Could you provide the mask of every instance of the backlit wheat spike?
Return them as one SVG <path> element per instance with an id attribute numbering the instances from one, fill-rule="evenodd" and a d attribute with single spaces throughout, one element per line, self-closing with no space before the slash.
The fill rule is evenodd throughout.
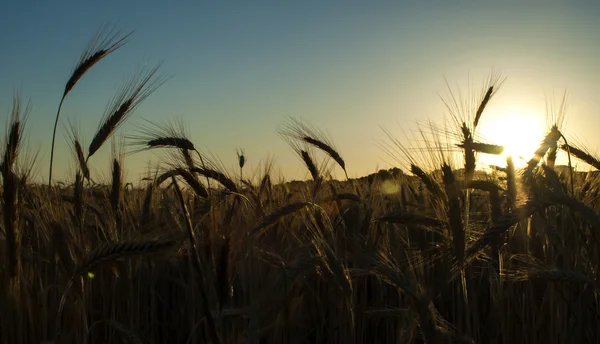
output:
<path id="1" fill-rule="evenodd" d="M 220 336 L 217 328 L 210 308 L 207 291 L 207 288 L 204 281 L 204 275 L 198 252 L 192 221 L 182 193 L 174 177 L 171 178 L 176 194 L 185 217 L 185 223 L 187 231 L 187 236 L 190 243 L 191 252 L 190 253 L 192 262 L 197 274 L 197 280 L 200 288 L 199 288 L 201 299 L 201 306 L 204 312 L 204 314 L 207 320 L 207 327 L 213 343 L 220 344 L 221 342 Z"/>
<path id="2" fill-rule="evenodd" d="M 446 97 L 439 96 L 459 129 L 463 124 L 474 133 L 479 123 L 485 109 L 491 100 L 501 87 L 506 79 L 500 72 L 492 70 L 485 80 L 481 91 L 480 96 L 475 95 L 472 89 L 468 90 L 466 98 L 460 90 L 453 90 L 446 79 L 447 93 Z"/>
<path id="3" fill-rule="evenodd" d="M 237 187 L 234 182 L 223 173 L 213 169 L 203 168 L 194 168 L 191 172 L 197 173 L 206 177 L 216 180 L 224 186 L 230 191 L 237 193 L 238 191 Z"/>
<path id="4" fill-rule="evenodd" d="M 303 139 L 306 142 L 320 149 L 328 154 L 333 160 L 337 162 L 344 172 L 348 179 L 345 162 L 340 155 L 334 148 L 322 141 L 308 136 L 304 136 Z"/>
<path id="5" fill-rule="evenodd" d="M 308 152 L 304 150 L 303 149 L 300 153 L 302 158 L 314 181 L 317 181 L 319 178 L 319 172 L 312 158 Z"/>
<path id="6" fill-rule="evenodd" d="M 178 167 L 177 172 L 186 182 L 194 191 L 197 195 L 201 197 L 206 198 L 209 196 L 207 191 L 205 187 L 198 181 L 192 173 L 185 169 L 179 168 Z"/>
<path id="7" fill-rule="evenodd" d="M 76 270 L 73 276 L 79 276 L 94 269 L 104 263 L 123 257 L 129 257 L 150 254 L 160 252 L 174 247 L 181 242 L 173 239 L 174 240 L 165 240 L 159 241 L 153 240 L 149 241 L 106 243 L 102 244 L 92 251 Z"/>
<path id="8" fill-rule="evenodd" d="M 344 172 L 346 179 L 348 178 L 345 162 L 337 150 L 335 149 L 333 144 L 325 133 L 295 118 L 291 118 L 290 123 L 279 130 L 279 133 L 286 138 L 309 144 L 323 151 L 339 165 Z"/>
<path id="9" fill-rule="evenodd" d="M 190 150 L 194 150 L 194 146 L 192 142 L 187 139 L 178 137 L 160 137 L 147 141 L 146 145 L 150 148 L 163 147 L 173 147 Z"/>
<path id="10" fill-rule="evenodd" d="M 530 173 L 533 169 L 539 162 L 540 160 L 553 145 L 556 145 L 556 143 L 560 138 L 562 134 L 556 127 L 553 127 L 547 134 L 543 140 L 539 147 L 535 152 L 533 157 L 528 161 L 524 174 Z"/>
<path id="11" fill-rule="evenodd" d="M 417 176 L 425 186 L 429 192 L 435 196 L 439 199 L 444 199 L 445 196 L 439 184 L 429 175 L 419 167 L 411 163 L 411 172 Z"/>
<path id="12" fill-rule="evenodd" d="M 557 156 L 557 150 L 558 152 L 557 146 L 552 145 L 548 151 L 546 158 L 546 163 L 549 167 L 554 168 Z"/>
<path id="13" fill-rule="evenodd" d="M 84 153 L 81 145 L 79 141 L 75 140 L 73 144 L 74 144 L 74 148 L 80 168 L 84 177 L 89 180 L 90 178 L 90 172 L 86 162 Z"/>
<path id="14" fill-rule="evenodd" d="M 516 175 L 514 163 L 512 157 L 508 156 L 506 159 L 507 164 L 506 167 L 506 178 L 507 190 L 506 194 L 507 196 L 508 208 L 511 209 L 513 208 L 517 199 L 517 188 Z"/>
<path id="15" fill-rule="evenodd" d="M 178 148 L 184 150 L 188 150 L 195 151 L 196 149 L 193 143 L 188 137 L 186 126 L 181 120 L 170 120 L 160 124 L 146 119 L 143 124 L 139 124 L 136 129 L 137 134 L 126 137 L 131 141 L 130 145 L 139 147 L 138 151 L 147 149 L 164 148 Z"/>
<path id="16" fill-rule="evenodd" d="M 10 278 L 17 277 L 19 258 L 18 260 L 19 244 L 18 235 L 19 231 L 20 189 L 20 184 L 18 176 L 14 172 L 14 165 L 18 157 L 24 132 L 24 123 L 29 112 L 29 105 L 22 110 L 20 96 L 16 93 L 13 97 L 13 101 L 10 119 L 7 125 L 7 133 L 5 138 L 4 155 L 1 163 L 2 167 L 1 173 L 2 177 L 2 206 L 6 247 L 6 269 Z"/>
<path id="17" fill-rule="evenodd" d="M 468 143 L 464 142 L 466 143 L 458 144 L 457 147 L 462 148 L 466 148 L 464 147 L 468 144 L 473 151 L 487 154 L 498 155 L 502 154 L 504 151 L 504 147 L 499 145 L 490 144 L 478 142 L 472 142 Z"/>
<path id="18" fill-rule="evenodd" d="M 79 129 L 77 125 L 69 120 L 67 130 L 67 141 L 69 141 L 74 155 L 75 160 L 78 162 L 79 168 L 83 176 L 86 179 L 90 180 L 90 171 L 88 167 L 87 163 L 85 159 L 85 154 L 83 148 L 81 144 L 82 141 L 79 133 Z"/>
<path id="19" fill-rule="evenodd" d="M 464 263 L 465 240 L 465 233 L 461 213 L 461 209 L 458 186 L 451 168 L 448 164 L 444 163 L 442 167 L 443 179 L 446 194 L 448 201 L 448 207 L 447 214 L 448 212 L 449 225 L 452 235 L 452 248 L 455 256 L 460 264 Z"/>
<path id="20" fill-rule="evenodd" d="M 89 42 L 88 45 L 81 55 L 78 62 L 66 84 L 63 94 L 63 99 L 68 94 L 82 77 L 98 62 L 126 44 L 127 40 L 133 33 L 133 30 L 126 34 L 122 34 L 113 27 L 105 25 L 97 32 Z"/>
<path id="21" fill-rule="evenodd" d="M 174 176 L 181 176 L 186 182 L 194 191 L 197 195 L 204 198 L 208 197 L 208 193 L 205 187 L 187 170 L 183 168 L 176 168 L 165 172 L 157 177 L 154 181 L 154 185 L 158 186 Z"/>
<path id="22" fill-rule="evenodd" d="M 462 145 L 464 153 L 465 179 L 468 181 L 472 180 L 475 170 L 476 165 L 475 152 L 473 148 L 473 134 L 471 130 L 464 121 L 461 128 L 463 135 L 463 143 Z"/>
<path id="23" fill-rule="evenodd" d="M 113 27 L 106 25 L 99 30 L 89 42 L 86 48 L 81 55 L 77 64 L 74 69 L 65 86 L 58 108 L 53 129 L 50 158 L 49 177 L 49 185 L 51 184 L 56 133 L 60 114 L 63 103 L 67 95 L 74 87 L 81 78 L 96 64 L 101 60 L 124 45 L 133 31 L 123 35 L 119 31 L 115 31 Z"/>
<path id="24" fill-rule="evenodd" d="M 103 118 L 88 148 L 88 155 L 86 160 L 90 158 L 115 131 L 134 110 L 149 96 L 167 80 L 163 78 L 159 78 L 153 81 L 153 79 L 161 64 L 159 64 L 146 73 L 141 72 L 128 80 L 121 88 L 114 97 L 104 113 Z"/>
<path id="25" fill-rule="evenodd" d="M 12 169 L 18 157 L 24 134 L 25 123 L 29 115 L 30 109 L 30 103 L 23 107 L 20 95 L 16 92 L 12 100 L 12 107 L 9 121 L 6 125 L 6 132 L 4 141 L 4 152 L 1 164 L 3 168 L 8 170 Z"/>
<path id="26" fill-rule="evenodd" d="M 491 98 L 494 88 L 493 86 L 490 86 L 486 92 L 476 112 L 475 118 L 473 127 L 476 128 L 483 112 L 483 111 Z"/>
<path id="27" fill-rule="evenodd" d="M 296 212 L 311 204 L 306 202 L 295 202 L 282 207 L 276 210 L 264 218 L 263 221 L 258 224 L 250 230 L 250 234 L 256 233 L 262 229 L 267 227 L 277 222 L 281 218 Z"/>
<path id="28" fill-rule="evenodd" d="M 574 156 L 583 161 L 589 165 L 600 171 L 600 160 L 587 151 L 572 144 L 564 144 L 559 147 L 566 152 Z"/>
<path id="29" fill-rule="evenodd" d="M 512 212 L 504 214 L 499 220 L 488 227 L 482 236 L 470 247 L 467 250 L 466 256 L 469 257 L 488 245 L 499 235 L 504 233 L 509 228 L 520 221 L 525 219 L 553 204 L 552 203 L 542 202 L 535 200 L 529 200 Z"/>
<path id="30" fill-rule="evenodd" d="M 111 191 L 109 196 L 111 207 L 116 223 L 118 229 L 120 229 L 121 209 L 121 201 L 122 197 L 121 193 L 122 183 L 122 177 L 121 164 L 117 158 L 114 158 L 112 165 L 112 176 Z"/>
<path id="31" fill-rule="evenodd" d="M 149 183 L 146 189 L 145 195 L 142 208 L 140 223 L 141 226 L 147 225 L 151 221 L 153 214 L 152 206 L 154 193 L 154 183 Z"/>

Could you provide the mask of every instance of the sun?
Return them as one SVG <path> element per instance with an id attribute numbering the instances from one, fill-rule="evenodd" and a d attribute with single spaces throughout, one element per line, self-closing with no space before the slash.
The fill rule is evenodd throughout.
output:
<path id="1" fill-rule="evenodd" d="M 540 114 L 522 109 L 500 109 L 492 113 L 488 114 L 487 120 L 481 122 L 480 126 L 478 126 L 477 131 L 484 142 L 501 145 L 505 148 L 504 153 L 499 156 L 480 154 L 479 159 L 481 164 L 485 165 L 492 165 L 505 166 L 507 157 L 511 156 L 516 167 L 523 167 L 532 156 L 544 138 L 545 132 L 545 118 Z"/>

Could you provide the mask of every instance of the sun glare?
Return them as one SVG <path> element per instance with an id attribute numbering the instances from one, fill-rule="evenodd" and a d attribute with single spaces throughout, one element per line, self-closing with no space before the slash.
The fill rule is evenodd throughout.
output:
<path id="1" fill-rule="evenodd" d="M 478 131 L 484 142 L 501 145 L 505 147 L 504 153 L 500 156 L 480 155 L 480 160 L 483 165 L 495 165 L 504 166 L 506 163 L 506 157 L 512 156 L 516 167 L 522 167 L 533 155 L 535 151 L 539 146 L 545 134 L 545 119 L 542 115 L 537 116 L 529 112 L 518 110 L 513 110 L 509 111 L 499 111 L 494 114 L 490 114 L 487 121 L 481 123 Z"/>

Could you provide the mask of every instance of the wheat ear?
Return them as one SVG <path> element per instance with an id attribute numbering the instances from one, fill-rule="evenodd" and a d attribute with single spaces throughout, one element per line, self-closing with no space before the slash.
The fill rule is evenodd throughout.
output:
<path id="1" fill-rule="evenodd" d="M 258 224 L 251 229 L 250 232 L 252 234 L 258 233 L 261 229 L 265 228 L 277 222 L 281 218 L 296 212 L 311 204 L 307 202 L 296 202 L 284 206 L 276 210 L 264 218 L 263 221 Z"/>
<path id="2" fill-rule="evenodd" d="M 181 241 L 180 240 L 173 239 L 169 240 L 154 240 L 134 242 L 136 241 L 128 242 L 106 243 L 102 244 L 92 251 L 76 270 L 74 274 L 75 277 L 86 273 L 92 270 L 102 264 L 123 257 L 131 257 L 139 255 L 145 255 L 162 251 L 172 248 Z"/>
<path id="3" fill-rule="evenodd" d="M 504 151 L 504 147 L 500 145 L 489 144 L 485 143 L 477 142 L 471 142 L 469 143 L 468 143 L 473 151 L 488 154 L 495 155 L 499 155 L 503 153 Z M 465 149 L 466 142 L 461 144 L 458 144 L 457 147 Z"/>
<path id="4" fill-rule="evenodd" d="M 330 145 L 318 139 L 308 136 L 304 136 L 303 139 L 306 142 L 320 149 L 325 152 L 341 167 L 345 174 L 346 179 L 348 179 L 348 175 L 346 169 L 345 161 L 344 161 L 339 153 Z"/>
<path id="5" fill-rule="evenodd" d="M 144 75 L 142 70 L 139 74 L 133 76 L 117 93 L 106 110 L 102 120 L 88 148 L 88 155 L 86 160 L 90 158 L 115 131 L 134 110 L 149 96 L 160 86 L 167 80 L 164 78 L 159 78 L 153 82 L 152 79 L 160 66 L 159 64 Z"/>
<path id="6" fill-rule="evenodd" d="M 425 186 L 430 193 L 439 199 L 444 199 L 445 196 L 439 184 L 429 175 L 423 170 L 419 167 L 411 163 L 411 172 L 418 177 Z"/>
<path id="7" fill-rule="evenodd" d="M 106 243 L 102 244 L 89 253 L 86 259 L 79 264 L 69 281 L 61 298 L 57 312 L 56 323 L 56 329 L 57 337 L 60 337 L 60 321 L 66 300 L 67 293 L 74 282 L 76 278 L 94 269 L 104 263 L 112 261 L 118 258 L 130 257 L 155 253 L 173 248 L 182 241 L 177 238 L 166 240 L 157 240 L 134 242 L 128 242 Z"/>
<path id="8" fill-rule="evenodd" d="M 464 263 L 465 239 L 465 234 L 461 214 L 459 191 L 455 178 L 450 166 L 445 163 L 442 166 L 443 181 L 445 187 L 445 191 L 448 201 L 448 210 L 447 208 L 450 229 L 452 234 L 452 246 L 454 254 L 460 264 Z"/>
<path id="9" fill-rule="evenodd" d="M 49 179 L 48 183 L 50 186 L 52 179 L 53 161 L 56 133 L 58 123 L 61 109 L 64 101 L 67 95 L 77 83 L 94 65 L 107 56 L 121 47 L 126 43 L 127 39 L 133 32 L 132 31 L 124 35 L 105 25 L 98 31 L 90 41 L 88 45 L 81 55 L 78 62 L 73 71 L 65 86 L 64 91 L 59 104 L 54 124 L 51 148 L 49 174 Z"/>
<path id="10" fill-rule="evenodd" d="M 238 191 L 237 187 L 234 182 L 223 173 L 213 169 L 203 168 L 194 168 L 191 172 L 197 173 L 206 177 L 213 179 L 217 181 L 227 188 L 231 192 L 237 193 Z"/>
<path id="11" fill-rule="evenodd" d="M 313 146 L 323 151 L 337 163 L 341 167 L 344 172 L 346 179 L 348 179 L 345 162 L 337 150 L 335 149 L 333 144 L 325 133 L 295 118 L 291 118 L 289 124 L 279 130 L 280 134 L 285 137 L 303 142 Z"/>
<path id="12" fill-rule="evenodd" d="M 13 171 L 13 168 L 18 156 L 21 143 L 23 137 L 24 123 L 29 112 L 29 105 L 22 110 L 20 96 L 16 93 L 13 98 L 13 102 L 10 120 L 7 124 L 8 131 L 5 138 L 5 146 L 1 172 L 3 181 L 2 190 L 2 205 L 6 246 L 7 270 L 10 277 L 16 277 L 18 269 L 18 253 L 19 245 L 18 241 L 19 215 L 19 179 Z"/>
<path id="13" fill-rule="evenodd" d="M 600 160 L 592 155 L 592 154 L 583 149 L 579 148 L 572 144 L 563 144 L 560 148 L 576 157 L 577 158 L 583 161 L 589 165 L 600 171 Z"/>

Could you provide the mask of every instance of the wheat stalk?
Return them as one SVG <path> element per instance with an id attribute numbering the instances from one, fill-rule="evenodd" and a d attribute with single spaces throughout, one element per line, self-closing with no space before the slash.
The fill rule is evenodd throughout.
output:
<path id="1" fill-rule="evenodd" d="M 219 305 L 219 312 L 223 309 L 228 296 L 230 283 L 229 282 L 230 248 L 230 241 L 229 236 L 223 240 L 223 242 L 219 251 L 218 257 L 216 265 L 216 272 L 217 290 Z"/>
<path id="2" fill-rule="evenodd" d="M 337 163 L 341 167 L 344 172 L 346 179 L 348 179 L 345 162 L 337 150 L 335 149 L 333 144 L 326 134 L 307 124 L 294 118 L 290 118 L 290 123 L 279 130 L 279 133 L 286 138 L 297 140 L 313 146 L 323 151 Z"/>
<path id="3" fill-rule="evenodd" d="M 191 172 L 183 168 L 176 168 L 165 172 L 157 177 L 154 182 L 154 185 L 159 186 L 165 181 L 175 176 L 181 176 L 186 182 L 194 191 L 197 195 L 204 198 L 208 197 L 208 193 L 205 187 L 193 176 Z"/>
<path id="4" fill-rule="evenodd" d="M 420 285 L 408 271 L 402 271 L 398 265 L 382 253 L 376 253 L 375 257 L 361 256 L 367 263 L 370 270 L 378 276 L 383 281 L 405 292 L 411 302 L 411 305 L 418 315 L 418 321 L 426 340 L 426 343 L 437 343 L 437 336 L 435 317 L 435 308 L 425 293 Z"/>
<path id="5" fill-rule="evenodd" d="M 456 146 L 465 150 L 467 145 L 475 152 L 486 153 L 484 154 L 499 155 L 504 152 L 504 147 L 500 145 L 489 144 L 485 143 L 477 142 L 464 142 Z"/>
<path id="6" fill-rule="evenodd" d="M 63 94 L 63 99 L 68 94 L 82 77 L 98 62 L 120 48 L 126 43 L 128 38 L 133 34 L 133 31 L 123 35 L 113 27 L 105 25 L 94 35 L 81 55 L 72 73 L 65 86 Z"/>
<path id="7" fill-rule="evenodd" d="M 30 104 L 28 104 L 24 107 L 22 107 L 21 96 L 17 93 L 15 93 L 12 100 L 12 107 L 9 121 L 6 125 L 6 132 L 4 140 L 4 145 L 5 147 L 2 161 L 1 163 L 3 170 L 11 170 L 17 159 L 19 154 L 19 150 L 21 146 L 24 133 L 25 124 L 29 115 L 30 109 Z"/>
<path id="8" fill-rule="evenodd" d="M 448 212 L 449 225 L 452 235 L 452 246 L 454 254 L 460 264 L 464 264 L 465 238 L 465 234 L 461 214 L 461 209 L 459 195 L 459 190 L 456 184 L 455 178 L 450 166 L 445 163 L 442 166 L 443 181 L 445 187 L 445 191 L 448 201 L 448 205 L 447 214 Z"/>
<path id="9" fill-rule="evenodd" d="M 146 142 L 147 148 L 168 147 L 175 147 L 188 150 L 194 150 L 194 146 L 192 142 L 185 138 L 177 137 L 157 137 L 159 138 L 152 139 Z"/>
<path id="10" fill-rule="evenodd" d="M 524 173 L 524 177 L 528 176 L 536 165 L 538 164 L 540 160 L 552 146 L 555 146 L 557 141 L 561 138 L 562 134 L 557 127 L 552 127 L 551 129 L 544 138 L 538 149 L 535 151 L 534 155 L 528 162 Z"/>
<path id="11" fill-rule="evenodd" d="M 165 240 L 132 241 L 112 243 L 105 243 L 100 245 L 88 254 L 85 260 L 81 262 L 72 277 L 80 276 L 90 271 L 107 262 L 109 262 L 119 258 L 130 257 L 155 253 L 169 249 L 180 243 L 180 239 L 173 239 Z"/>
<path id="12" fill-rule="evenodd" d="M 121 217 L 121 200 L 122 196 L 121 194 L 122 182 L 122 178 L 121 165 L 118 159 L 114 158 L 112 166 L 112 176 L 111 191 L 109 196 L 111 207 L 115 221 L 117 229 L 120 229 Z"/>
<path id="13" fill-rule="evenodd" d="M 64 91 L 59 104 L 54 124 L 50 158 L 49 177 L 48 185 L 52 183 L 52 174 L 56 132 L 60 114 L 63 103 L 67 95 L 84 75 L 96 64 L 101 60 L 124 45 L 133 31 L 123 35 L 119 31 L 115 32 L 113 27 L 103 26 L 93 37 L 89 42 L 88 45 L 81 55 L 77 64 L 74 69 L 65 86 Z"/>
<path id="14" fill-rule="evenodd" d="M 309 151 L 302 150 L 300 151 L 301 157 L 302 159 L 310 173 L 314 181 L 317 181 L 319 178 L 319 172 L 317 167 L 312 158 L 308 152 Z"/>
<path id="15" fill-rule="evenodd" d="M 74 216 L 75 220 L 78 225 L 79 230 L 82 230 L 84 222 L 84 212 L 85 208 L 84 199 L 84 193 L 83 178 L 81 173 L 76 173 L 73 192 Z"/>
<path id="16" fill-rule="evenodd" d="M 238 191 L 237 187 L 234 182 L 223 173 L 213 169 L 203 168 L 194 168 L 191 172 L 197 173 L 206 177 L 213 179 L 217 181 L 227 188 L 231 192 L 237 193 Z"/>
<path id="17" fill-rule="evenodd" d="M 152 210 L 152 204 L 154 192 L 154 183 L 149 183 L 146 189 L 146 191 L 143 203 L 141 216 L 140 223 L 143 226 L 147 224 L 151 221 L 153 215 Z"/>
<path id="18" fill-rule="evenodd" d="M 265 217 L 261 222 L 252 228 L 249 232 L 252 234 L 258 233 L 262 229 L 267 227 L 277 222 L 281 218 L 296 212 L 311 204 L 307 202 L 295 202 L 281 207 Z"/>
<path id="19" fill-rule="evenodd" d="M 78 266 L 69 281 L 61 298 L 57 312 L 56 323 L 57 337 L 60 337 L 60 321 L 66 300 L 67 293 L 74 282 L 76 278 L 92 270 L 105 263 L 121 258 L 127 258 L 142 255 L 151 254 L 171 249 L 181 242 L 180 238 L 176 237 L 172 239 L 141 241 L 134 241 L 111 243 L 103 243 L 90 252 L 87 256 Z"/>
<path id="20" fill-rule="evenodd" d="M 507 161 L 506 170 L 506 176 L 507 192 L 508 208 L 511 209 L 514 207 L 517 197 L 517 188 L 515 168 L 514 163 L 511 156 L 508 156 L 506 160 Z"/>
<path id="21" fill-rule="evenodd" d="M 113 98 L 103 116 L 103 118 L 89 146 L 87 160 L 91 157 L 137 107 L 160 86 L 167 80 L 164 78 L 159 78 L 153 82 L 152 79 L 160 67 L 160 63 L 144 75 L 143 70 L 129 79 L 121 88 Z"/>
<path id="22" fill-rule="evenodd" d="M 18 176 L 14 173 L 13 168 L 18 156 L 24 132 L 24 124 L 29 112 L 29 104 L 22 110 L 21 101 L 19 94 L 14 94 L 10 119 L 7 125 L 8 132 L 6 133 L 3 159 L 1 163 L 2 167 L 1 173 L 3 181 L 2 186 L 2 205 L 5 237 L 6 241 L 6 258 L 8 277 L 12 278 L 17 276 L 19 243 L 18 241 L 19 225 L 19 188 L 20 184 Z"/>
<path id="23" fill-rule="evenodd" d="M 443 200 L 445 196 L 439 184 L 429 175 L 423 170 L 419 167 L 411 163 L 411 172 L 418 177 L 425 186 L 429 192 L 437 198 Z"/>
<path id="24" fill-rule="evenodd" d="M 527 218 L 536 213 L 553 204 L 549 202 L 543 202 L 531 199 L 527 201 L 522 205 L 514 210 L 513 212 L 507 213 L 502 216 L 488 228 L 480 238 L 467 249 L 466 256 L 469 257 L 482 249 L 487 245 L 493 242 L 493 239 L 504 233 L 509 228 L 520 221 Z"/>
<path id="25" fill-rule="evenodd" d="M 493 94 L 494 88 L 494 86 L 490 86 L 486 92 L 478 108 L 477 109 L 475 116 L 473 127 L 476 128 L 483 112 L 483 111 L 487 105 Z"/>
<path id="26" fill-rule="evenodd" d="M 215 344 L 220 344 L 221 340 L 213 318 L 207 294 L 206 286 L 204 280 L 204 275 L 198 254 L 195 235 L 191 218 L 181 191 L 174 176 L 172 180 L 176 194 L 182 208 L 185 218 L 185 223 L 192 252 L 190 254 L 193 263 L 197 273 L 197 280 L 199 284 L 200 293 L 202 300 L 202 307 L 207 319 L 207 325 L 211 338 Z"/>
<path id="27" fill-rule="evenodd" d="M 600 160 L 584 149 L 578 147 L 572 144 L 563 144 L 560 148 L 565 151 L 569 153 L 593 167 L 600 171 Z"/>
<path id="28" fill-rule="evenodd" d="M 245 166 L 246 162 L 246 155 L 245 157 L 244 152 L 242 149 L 238 149 L 236 152 L 237 157 L 238 159 L 238 163 L 240 170 L 240 181 L 243 181 L 243 167 Z"/>
<path id="29" fill-rule="evenodd" d="M 67 140 L 70 141 L 73 152 L 75 159 L 78 163 L 79 169 L 85 178 L 86 179 L 90 180 L 90 171 L 88 167 L 87 163 L 85 159 L 85 154 L 81 144 L 82 141 L 79 134 L 79 130 L 77 126 L 73 122 L 69 121 L 69 126 L 67 132 L 68 133 Z"/>
<path id="30" fill-rule="evenodd" d="M 147 120 L 145 124 L 140 124 L 136 130 L 137 134 L 129 136 L 130 145 L 139 147 L 139 150 L 143 150 L 159 148 L 178 148 L 184 150 L 190 150 L 195 151 L 196 149 L 192 141 L 187 138 L 188 137 L 186 128 L 182 121 L 169 121 L 166 123 L 160 124 Z"/>
<path id="31" fill-rule="evenodd" d="M 304 136 L 303 139 L 306 142 L 320 149 L 328 154 L 333 160 L 337 162 L 344 172 L 347 180 L 348 178 L 345 163 L 339 153 L 330 145 L 318 139 L 308 136 Z"/>

